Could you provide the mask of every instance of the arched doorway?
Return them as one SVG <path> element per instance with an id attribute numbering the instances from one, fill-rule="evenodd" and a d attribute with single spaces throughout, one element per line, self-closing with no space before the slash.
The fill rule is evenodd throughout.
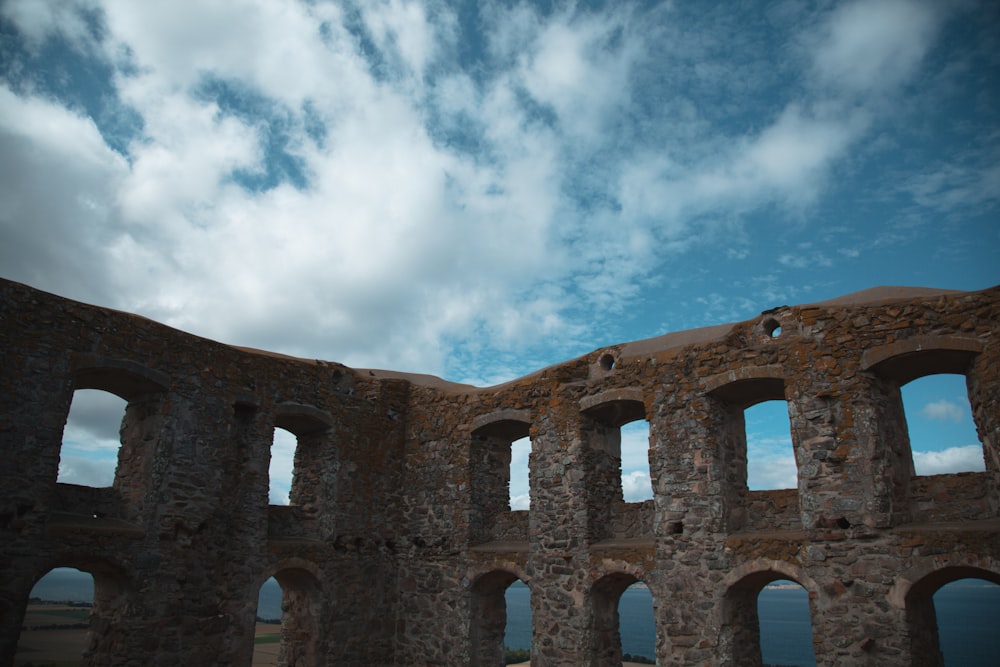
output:
<path id="1" fill-rule="evenodd" d="M 101 665 L 120 652 L 129 640 L 122 618 L 126 610 L 127 579 L 119 568 L 103 560 L 69 561 L 48 571 L 36 581 L 30 594 L 15 657 L 15 663 Z"/>
<path id="2" fill-rule="evenodd" d="M 632 574 L 618 572 L 607 575 L 595 582 L 592 592 L 593 615 L 591 623 L 593 644 L 590 653 L 590 662 L 592 666 L 621 664 L 623 660 L 640 661 L 655 660 L 655 632 L 652 597 L 647 586 Z"/>
<path id="3" fill-rule="evenodd" d="M 1000 626 L 1000 573 L 973 566 L 945 567 L 932 572 L 913 584 L 905 598 L 907 627 L 910 639 L 911 655 L 920 657 L 921 663 L 932 667 L 964 665 L 993 664 L 1000 651 L 1000 640 L 995 629 Z"/>
<path id="4" fill-rule="evenodd" d="M 513 589 L 510 602 L 516 614 L 516 622 L 520 627 L 517 639 L 511 643 L 523 644 L 523 625 L 527 623 L 530 638 L 531 619 L 530 612 L 530 589 L 513 573 L 503 570 L 495 570 L 478 577 L 471 586 L 470 655 L 470 666 L 475 667 L 492 667 L 505 664 L 505 642 L 511 642 L 514 634 L 508 622 L 508 589 Z M 518 646 L 511 646 L 516 649 L 525 650 Z"/>
<path id="5" fill-rule="evenodd" d="M 787 573 L 771 569 L 749 573 L 732 585 L 727 592 L 723 604 L 723 641 L 730 644 L 733 665 L 758 667 L 763 664 L 789 664 L 811 666 L 816 664 L 812 640 L 812 625 L 808 594 L 804 586 Z"/>
<path id="6" fill-rule="evenodd" d="M 258 597 L 257 620 L 254 648 L 254 664 L 284 667 L 319 664 L 322 642 L 320 616 L 320 584 L 316 577 L 306 569 L 298 567 L 288 567 L 279 570 L 262 584 Z"/>

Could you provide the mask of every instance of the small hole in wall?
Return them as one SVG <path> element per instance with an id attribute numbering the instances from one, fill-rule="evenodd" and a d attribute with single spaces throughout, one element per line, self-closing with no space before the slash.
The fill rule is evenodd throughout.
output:
<path id="1" fill-rule="evenodd" d="M 782 330 L 779 322 L 772 318 L 763 322 L 763 329 L 766 335 L 772 338 L 776 338 L 780 336 Z"/>
<path id="2" fill-rule="evenodd" d="M 610 354 L 605 354 L 600 358 L 599 363 L 602 369 L 606 371 L 609 371 L 613 369 L 615 365 L 615 361 L 614 357 Z"/>
<path id="3" fill-rule="evenodd" d="M 669 529 L 670 534 L 678 535 L 683 533 L 683 522 L 677 521 L 678 522 L 671 523 Z"/>
<path id="4" fill-rule="evenodd" d="M 836 521 L 837 526 L 841 529 L 847 529 L 851 527 L 849 520 L 844 517 L 839 517 Z"/>

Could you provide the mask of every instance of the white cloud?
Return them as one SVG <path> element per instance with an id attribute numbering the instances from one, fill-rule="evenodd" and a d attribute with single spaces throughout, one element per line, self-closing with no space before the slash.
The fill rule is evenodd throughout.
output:
<path id="1" fill-rule="evenodd" d="M 942 212 L 965 212 L 1000 201 L 1000 167 L 997 163 L 999 155 L 961 155 L 956 163 L 939 165 L 937 169 L 913 176 L 903 187 L 919 205 Z"/>
<path id="2" fill-rule="evenodd" d="M 638 470 L 622 474 L 622 485 L 623 495 L 625 502 L 640 502 L 653 498 L 652 489 L 650 476 L 648 471 Z"/>
<path id="3" fill-rule="evenodd" d="M 93 121 L 47 100 L 30 95 L 18 96 L 5 86 L 0 86 L 0 179 L 0 262 L 6 275 L 37 287 L 105 303 L 110 301 L 113 288 L 104 269 L 109 263 L 105 246 L 121 234 L 114 194 L 128 171 L 123 158 L 105 145 Z"/>
<path id="4" fill-rule="evenodd" d="M 849 5 L 826 15 L 828 26 L 806 32 L 807 56 L 781 48 L 734 71 L 712 46 L 758 47 L 699 30 L 686 34 L 675 7 L 661 7 L 647 15 L 632 5 L 591 12 L 575 6 L 547 14 L 527 3 L 482 5 L 482 49 L 467 63 L 458 58 L 481 45 L 463 41 L 456 13 L 444 4 L 397 0 L 365 3 L 356 16 L 332 3 L 179 1 L 168 6 L 111 0 L 37 7 L 24 1 L 2 6 L 36 45 L 55 34 L 66 35 L 80 54 L 113 68 L 108 101 L 140 118 L 132 137 L 114 137 L 124 157 L 108 147 L 102 124 L 47 98 L 13 86 L 0 90 L 0 174 L 0 259 L 6 276 L 77 298 L 127 310 L 218 340 L 348 363 L 486 379 L 531 370 L 533 361 L 585 350 L 645 295 L 652 275 L 671 273 L 670 258 L 714 242 L 732 257 L 755 257 L 742 217 L 767 206 L 800 215 L 829 192 L 832 171 L 870 130 L 879 112 L 852 92 L 875 81 L 911 77 L 933 35 L 937 14 L 923 6 L 903 23 L 917 33 L 892 27 L 904 4 Z M 848 76 L 845 84 L 782 89 L 757 117 L 689 91 L 682 76 L 697 72 L 699 87 L 768 84 L 768 65 L 788 56 L 790 73 L 819 73 L 826 83 Z M 278 151 L 301 177 L 248 189 L 239 178 L 266 176 Z M 873 63 L 869 71 L 853 73 L 852 49 L 863 46 Z M 497 368 L 470 369 L 471 352 L 498 356 Z M 721 317 L 757 304 L 738 299 L 715 307 Z M 829 267 L 831 250 L 809 256 L 811 266 Z M 655 97 L 636 104 L 649 82 L 659 86 Z M 868 17 L 888 44 L 873 42 Z M 932 182 L 919 191 L 942 191 Z"/>
<path id="5" fill-rule="evenodd" d="M 962 404 L 944 399 L 940 399 L 926 404 L 920 410 L 920 414 L 928 419 L 959 422 L 965 419 L 968 414 L 967 402 L 964 406 Z"/>
<path id="6" fill-rule="evenodd" d="M 75 391 L 63 432 L 57 481 L 96 487 L 112 486 L 121 442 L 119 432 L 127 404 L 125 400 L 107 392 L 83 389 Z"/>
<path id="7" fill-rule="evenodd" d="M 58 481 L 63 483 L 102 488 L 112 486 L 114 479 L 116 463 L 94 459 L 88 456 L 71 456 L 63 455 L 60 459 Z"/>
<path id="8" fill-rule="evenodd" d="M 808 252 L 801 252 L 793 254 L 789 253 L 783 254 L 778 257 L 778 262 L 782 265 L 790 268 L 803 269 L 807 268 L 828 267 L 832 266 L 833 262 L 821 252 L 810 251 Z"/>
<path id="9" fill-rule="evenodd" d="M 644 420 L 638 420 L 624 425 L 621 429 L 621 454 L 622 486 L 623 494 L 625 502 L 637 502 L 651 499 L 653 495 L 649 467 L 649 423 Z"/>
<path id="10" fill-rule="evenodd" d="M 92 14 L 98 7 L 97 3 L 84 0 L 57 2 L 38 2 L 34 0 L 6 0 L 0 7 L 0 15 L 14 23 L 36 50 L 51 33 L 62 34 L 71 44 L 80 49 L 86 49 L 92 40 L 92 27 L 88 24 L 87 15 Z"/>
<path id="11" fill-rule="evenodd" d="M 383 52 L 397 55 L 404 69 L 401 74 L 413 76 L 418 82 L 422 77 L 425 69 L 434 58 L 435 46 L 438 40 L 434 26 L 429 22 L 424 6 L 417 2 L 404 2 L 400 0 L 389 0 L 388 2 L 366 3 L 363 13 L 366 23 L 375 41 Z"/>
<path id="12" fill-rule="evenodd" d="M 652 219 L 661 235 L 667 239 L 683 238 L 688 233 L 707 241 L 713 228 L 705 222 L 705 216 L 720 211 L 742 214 L 776 203 L 797 211 L 814 204 L 826 185 L 831 167 L 863 133 L 869 124 L 868 114 L 857 110 L 841 114 L 807 109 L 796 103 L 790 103 L 772 123 L 756 133 L 737 138 L 719 153 L 693 165 L 682 165 L 659 155 L 634 163 L 624 171 L 619 195 L 626 218 Z"/>
<path id="13" fill-rule="evenodd" d="M 591 15 L 561 14 L 541 26 L 526 54 L 521 57 L 521 75 L 527 90 L 534 98 L 555 110 L 563 130 L 591 141 L 600 141 L 603 123 L 613 111 L 627 104 L 629 100 L 629 73 L 641 49 L 642 36 L 627 29 L 626 15 L 614 13 Z"/>
<path id="14" fill-rule="evenodd" d="M 948 448 L 940 451 L 913 452 L 914 469 L 916 475 L 930 475 L 985 470 L 985 464 L 982 445 L 972 445 Z"/>
<path id="15" fill-rule="evenodd" d="M 747 479 L 748 487 L 753 490 L 798 488 L 797 467 L 794 456 L 790 433 L 786 429 L 784 435 L 776 435 L 775 431 L 779 428 L 787 429 L 787 420 L 782 414 L 780 421 L 775 413 L 761 412 L 765 417 L 766 429 L 758 431 L 750 431 L 751 418 L 748 413 L 747 452 Z M 772 402 L 771 410 L 785 410 L 785 402 Z"/>
<path id="16" fill-rule="evenodd" d="M 530 496 L 527 494 L 520 494 L 511 497 L 510 504 L 512 511 L 521 510 L 526 510 L 530 509 Z"/>
<path id="17" fill-rule="evenodd" d="M 752 457 L 748 462 L 748 485 L 751 490 L 784 489 L 796 489 L 798 484 L 797 475 L 797 469 L 793 455 L 789 454 L 784 456 Z"/>
<path id="18" fill-rule="evenodd" d="M 852 93 L 887 92 L 910 77 L 927 51 L 938 28 L 938 10 L 943 3 L 903 0 L 859 0 L 838 6 L 820 31 L 821 40 L 815 52 L 815 67 L 818 74 L 828 84 Z"/>

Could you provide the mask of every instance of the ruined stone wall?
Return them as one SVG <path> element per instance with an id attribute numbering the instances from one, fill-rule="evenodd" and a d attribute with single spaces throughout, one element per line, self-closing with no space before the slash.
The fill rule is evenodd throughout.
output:
<path id="1" fill-rule="evenodd" d="M 4 281 L 0 295 L 0 665 L 13 654 L 29 590 L 52 567 L 73 566 L 95 574 L 96 602 L 88 665 L 249 665 L 257 592 L 272 574 L 284 587 L 284 663 L 342 665 L 497 665 L 503 636 L 505 588 L 519 578 L 531 588 L 534 665 L 611 665 L 621 661 L 616 606 L 623 590 L 638 580 L 652 591 L 659 664 L 759 665 L 756 596 L 770 580 L 793 579 L 809 591 L 817 664 L 935 665 L 937 642 L 931 596 L 942 584 L 971 575 L 1000 582 L 1000 288 L 970 293 L 929 290 L 875 290 L 820 304 L 777 308 L 749 321 L 612 346 L 497 387 L 475 388 L 423 376 L 364 370 L 231 347 L 195 337 L 134 316 L 69 301 Z M 915 477 L 898 387 L 932 373 L 964 373 L 986 463 L 986 472 Z M 115 486 L 96 489 L 56 483 L 62 430 L 75 388 L 108 390 L 128 400 Z M 749 491 L 743 409 L 770 398 L 787 400 L 798 473 L 797 489 Z M 634 420 L 648 420 L 653 501 L 622 501 L 619 428 Z M 267 506 L 269 448 L 276 425 L 298 435 L 291 507 Z M 506 496 L 511 441 L 530 435 L 530 510 L 510 512 Z"/>

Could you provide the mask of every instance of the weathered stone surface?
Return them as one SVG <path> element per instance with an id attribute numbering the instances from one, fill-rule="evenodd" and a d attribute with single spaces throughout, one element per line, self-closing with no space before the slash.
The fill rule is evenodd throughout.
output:
<path id="1" fill-rule="evenodd" d="M 258 589 L 273 574 L 284 588 L 283 665 L 497 665 L 505 620 L 503 590 L 519 578 L 532 590 L 534 665 L 612 665 L 620 661 L 616 607 L 621 592 L 635 581 L 647 584 L 654 599 L 659 664 L 759 665 L 756 596 L 769 581 L 793 578 L 809 591 L 817 664 L 935 665 L 937 640 L 931 595 L 945 582 L 969 576 L 1000 580 L 1000 288 L 968 293 L 894 288 L 872 290 L 821 304 L 775 308 L 752 320 L 609 347 L 497 387 L 477 388 L 391 371 L 372 371 L 227 346 L 119 312 L 87 306 L 3 280 L 0 296 L 0 665 L 11 661 L 30 589 L 51 567 L 72 565 L 95 575 L 96 604 L 86 662 L 93 665 L 249 665 Z M 898 386 L 939 371 L 964 374 L 986 461 L 986 472 L 915 477 Z M 74 389 L 99 388 L 127 399 L 115 485 L 104 490 L 56 483 L 62 433 Z M 798 472 L 797 489 L 749 492 L 743 408 L 773 398 L 787 400 Z M 620 426 L 636 419 L 649 420 L 653 501 L 624 503 L 620 476 Z M 298 435 L 290 508 L 267 506 L 269 449 L 276 425 Z M 511 512 L 506 502 L 511 441 L 530 434 L 530 511 Z"/>

